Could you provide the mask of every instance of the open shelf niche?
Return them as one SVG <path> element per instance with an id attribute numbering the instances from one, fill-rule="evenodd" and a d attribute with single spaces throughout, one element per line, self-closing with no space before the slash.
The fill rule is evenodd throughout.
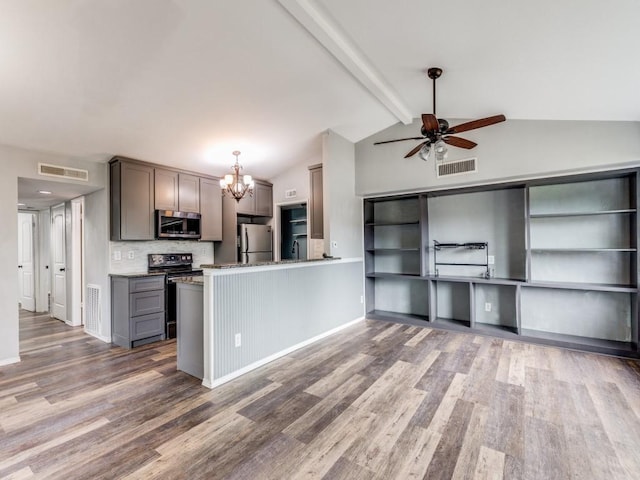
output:
<path id="1" fill-rule="evenodd" d="M 391 197 L 364 199 L 365 226 L 366 310 L 369 317 L 411 322 L 421 321 L 436 327 L 467 331 L 619 355 L 638 356 L 638 244 L 637 198 L 638 171 L 634 169 L 536 180 L 505 185 L 494 185 Z M 464 245 L 484 245 L 481 256 Z M 437 244 L 453 247 L 434 250 Z"/>

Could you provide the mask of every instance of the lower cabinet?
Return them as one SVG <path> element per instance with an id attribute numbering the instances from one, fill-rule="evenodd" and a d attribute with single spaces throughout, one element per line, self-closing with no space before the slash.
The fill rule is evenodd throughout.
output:
<path id="1" fill-rule="evenodd" d="M 165 280 L 164 275 L 148 276 L 113 276 L 111 278 L 111 306 L 112 328 L 112 343 L 125 348 L 130 348 L 160 340 L 165 340 Z"/>

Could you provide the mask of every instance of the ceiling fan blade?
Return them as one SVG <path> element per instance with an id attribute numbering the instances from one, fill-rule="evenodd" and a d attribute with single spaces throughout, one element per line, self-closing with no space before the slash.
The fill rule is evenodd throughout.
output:
<path id="1" fill-rule="evenodd" d="M 471 149 L 477 146 L 477 143 L 471 141 L 460 137 L 448 136 L 443 137 L 443 141 L 448 144 L 457 147 L 467 149 Z"/>
<path id="2" fill-rule="evenodd" d="M 435 115 L 431 114 L 423 114 L 421 115 L 424 128 L 427 132 L 434 131 L 439 131 L 439 124 L 437 119 Z"/>
<path id="3" fill-rule="evenodd" d="M 428 141 L 424 141 L 426 142 L 423 142 L 418 145 L 406 154 L 404 158 L 408 158 L 416 154 L 422 147 L 424 145 L 430 142 Z"/>
<path id="4" fill-rule="evenodd" d="M 505 121 L 506 117 L 503 115 L 497 115 L 495 116 L 489 117 L 468 122 L 450 128 L 443 134 L 453 134 L 493 125 L 493 124 Z"/>
<path id="5" fill-rule="evenodd" d="M 376 145 L 391 143 L 396 142 L 410 140 L 422 140 L 425 138 L 423 137 L 408 137 L 410 138 L 405 138 L 392 140 L 376 142 L 373 144 Z"/>

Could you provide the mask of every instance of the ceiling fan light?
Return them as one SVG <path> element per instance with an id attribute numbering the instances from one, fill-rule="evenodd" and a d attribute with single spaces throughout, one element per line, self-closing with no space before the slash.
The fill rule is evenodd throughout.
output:
<path id="1" fill-rule="evenodd" d="M 444 141 L 443 140 L 439 140 L 435 143 L 434 147 L 436 159 L 436 161 L 442 161 L 446 159 L 448 153 L 448 149 Z"/>
<path id="2" fill-rule="evenodd" d="M 427 161 L 429 156 L 430 150 L 430 145 L 429 143 L 425 143 L 419 151 L 418 153 L 420 158 L 424 161 Z"/>

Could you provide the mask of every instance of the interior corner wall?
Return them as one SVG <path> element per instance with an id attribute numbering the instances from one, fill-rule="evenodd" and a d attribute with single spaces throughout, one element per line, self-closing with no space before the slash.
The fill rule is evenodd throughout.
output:
<path id="1" fill-rule="evenodd" d="M 410 126 L 397 124 L 355 144 L 356 193 L 364 196 L 416 191 L 425 191 L 561 175 L 636 166 L 640 165 L 640 122 L 573 121 L 511 120 L 459 135 L 479 144 L 472 150 L 449 147 L 448 161 L 477 157 L 478 170 L 474 173 L 437 178 L 433 153 L 425 163 L 417 154 L 407 159 L 402 157 L 419 142 L 408 141 L 381 145 L 372 145 L 378 141 L 415 136 L 420 130 L 420 122 L 417 118 Z M 449 120 L 453 126 L 465 120 Z"/>
<path id="2" fill-rule="evenodd" d="M 0 202 L 5 208 L 0 209 L 0 223 L 4 226 L 0 241 L 0 261 L 3 266 L 4 274 L 0 280 L 0 308 L 2 312 L 0 319 L 0 365 L 13 362 L 19 360 L 19 334 L 18 311 L 18 297 L 19 293 L 17 277 L 18 263 L 17 198 L 17 177 L 7 172 L 13 170 L 11 162 L 7 161 L 0 155 L 0 164 L 3 174 L 0 178 Z"/>
<path id="3" fill-rule="evenodd" d="M 100 319 L 98 335 L 103 340 L 109 342 L 111 338 L 110 300 L 109 263 L 109 190 L 105 188 L 85 196 L 84 212 L 85 256 L 85 282 L 84 289 L 89 284 L 99 286 L 101 291 Z"/>
<path id="4" fill-rule="evenodd" d="M 88 185 L 97 189 L 107 186 L 108 176 L 105 164 L 27 150 L 8 146 L 0 145 L 0 169 L 3 173 L 0 177 L 0 204 L 6 207 L 0 212 L 0 221 L 5 227 L 0 238 L 0 262 L 6 274 L 0 280 L 0 307 L 3 313 L 0 317 L 0 365 L 19 360 L 19 324 L 17 275 L 13 275 L 17 270 L 17 241 L 18 237 L 17 212 L 17 185 L 19 177 L 36 179 L 42 177 L 37 174 L 39 162 L 89 170 L 89 180 Z M 108 235 L 99 243 L 86 248 L 88 259 L 101 249 L 108 252 Z M 105 207 L 104 218 L 108 218 L 108 208 Z M 46 177 L 51 181 L 59 181 L 52 177 Z"/>
<path id="5" fill-rule="evenodd" d="M 331 255 L 343 258 L 349 258 L 362 257 L 362 199 L 356 196 L 355 187 L 356 176 L 354 144 L 334 132 L 329 130 L 323 134 L 323 194 L 325 251 Z"/>

